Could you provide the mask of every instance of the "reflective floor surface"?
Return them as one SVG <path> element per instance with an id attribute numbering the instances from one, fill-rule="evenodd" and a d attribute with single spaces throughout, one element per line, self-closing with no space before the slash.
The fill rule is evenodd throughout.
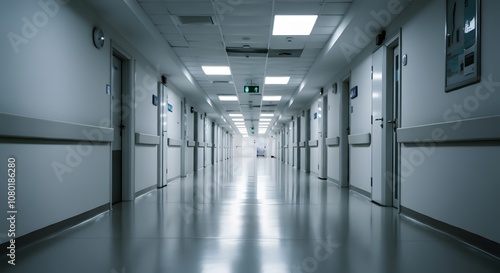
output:
<path id="1" fill-rule="evenodd" d="M 132 202 L 116 204 L 113 210 L 58 235 L 17 251 L 17 266 L 8 266 L 5 257 L 0 258 L 0 272 L 61 272 L 146 273 L 171 272 L 186 273 L 195 272 L 238 273 L 324 272 L 355 273 L 452 272 L 500 272 L 500 261 L 400 215 L 392 208 L 382 208 L 357 194 L 299 171 L 270 158 L 238 158 L 229 163 L 222 163 L 173 182 L 163 189 L 151 192 Z"/>

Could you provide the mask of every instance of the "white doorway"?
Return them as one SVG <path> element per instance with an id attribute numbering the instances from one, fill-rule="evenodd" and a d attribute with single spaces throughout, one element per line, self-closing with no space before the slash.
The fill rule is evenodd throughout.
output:
<path id="1" fill-rule="evenodd" d="M 349 181 L 350 177 L 350 148 L 348 140 L 348 137 L 350 133 L 351 123 L 350 125 L 351 120 L 350 115 L 351 117 L 350 82 L 350 77 L 346 77 L 342 82 L 341 93 L 341 107 L 340 130 L 340 141 L 339 145 L 340 151 L 340 187 L 349 187 L 350 183 Z"/>
<path id="2" fill-rule="evenodd" d="M 135 68 L 134 61 L 130 55 L 115 43 L 111 41 L 113 50 L 110 56 L 110 86 L 109 90 L 110 100 L 110 115 L 111 125 L 114 129 L 114 137 L 111 149 L 111 160 L 110 199 L 112 204 L 122 201 L 130 201 L 135 199 L 135 185 L 134 181 L 135 171 L 135 127 L 134 88 Z"/>
<path id="3" fill-rule="evenodd" d="M 377 203 L 383 206 L 392 206 L 399 207 L 399 196 L 400 186 L 398 177 L 399 159 L 399 148 L 396 142 L 396 130 L 398 126 L 399 114 L 400 84 L 400 69 L 401 63 L 399 41 L 399 35 L 372 54 L 373 71 L 372 90 L 372 115 L 373 119 L 372 128 L 372 200 Z"/>
<path id="4" fill-rule="evenodd" d="M 123 113 L 122 109 L 123 105 L 122 96 L 123 71 L 122 64 L 122 60 L 114 54 L 113 57 L 111 75 L 112 80 L 111 85 L 112 117 L 112 121 L 114 132 L 114 136 L 112 144 L 112 205 L 122 201 L 122 137 L 124 125 L 123 120 Z"/>

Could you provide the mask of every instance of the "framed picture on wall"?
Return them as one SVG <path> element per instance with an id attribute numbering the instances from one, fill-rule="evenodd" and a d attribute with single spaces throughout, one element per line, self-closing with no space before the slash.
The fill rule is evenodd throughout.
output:
<path id="1" fill-rule="evenodd" d="M 445 90 L 448 92 L 480 81 L 480 63 L 481 59 L 480 48 L 480 0 L 446 0 L 446 35 L 445 39 L 446 47 L 446 75 Z"/>

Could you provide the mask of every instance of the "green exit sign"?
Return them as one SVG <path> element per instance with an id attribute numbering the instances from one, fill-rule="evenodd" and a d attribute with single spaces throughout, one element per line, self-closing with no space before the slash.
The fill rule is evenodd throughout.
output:
<path id="1" fill-rule="evenodd" d="M 259 93 L 259 86 L 244 86 L 244 92 L 247 93 Z"/>

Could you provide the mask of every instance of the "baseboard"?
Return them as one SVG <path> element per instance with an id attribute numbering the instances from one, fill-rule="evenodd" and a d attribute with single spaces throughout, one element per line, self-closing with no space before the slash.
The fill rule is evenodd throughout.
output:
<path id="1" fill-rule="evenodd" d="M 45 239 L 52 237 L 66 230 L 103 213 L 108 212 L 111 204 L 107 203 L 91 210 L 61 221 L 40 229 L 34 231 L 16 238 L 15 237 L 16 247 L 16 252 L 21 249 Z M 0 255 L 5 256 L 7 255 L 7 247 L 9 246 L 9 242 L 6 242 L 0 245 L 1 246 Z"/>
<path id="2" fill-rule="evenodd" d="M 371 200 L 371 193 L 361 189 L 354 186 L 350 185 L 349 189 L 357 193 L 362 195 L 367 198 Z"/>
<path id="3" fill-rule="evenodd" d="M 156 190 L 157 189 L 157 185 L 153 185 L 153 186 L 148 187 L 135 193 L 135 198 L 139 198 L 138 197 L 147 193 L 153 190 Z"/>
<path id="4" fill-rule="evenodd" d="M 401 214 L 407 217 L 420 223 L 436 230 L 452 237 L 464 243 L 490 255 L 495 258 L 500 259 L 500 243 L 490 240 L 481 236 L 449 224 L 443 222 L 427 216 L 417 212 L 405 207 L 401 206 Z"/>
<path id="5" fill-rule="evenodd" d="M 180 176 L 177 176 L 169 179 L 167 179 L 167 183 L 169 183 L 176 180 L 180 178 Z"/>
<path id="6" fill-rule="evenodd" d="M 339 187 L 341 187 L 341 184 L 339 180 L 329 177 L 327 179 L 328 182 L 332 182 L 333 183 Z"/>

